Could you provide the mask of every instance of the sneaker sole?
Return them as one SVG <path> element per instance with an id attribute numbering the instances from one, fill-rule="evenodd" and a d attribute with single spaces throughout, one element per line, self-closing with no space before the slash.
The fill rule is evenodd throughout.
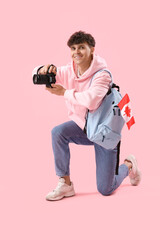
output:
<path id="1" fill-rule="evenodd" d="M 141 181 L 141 175 L 142 175 L 140 171 L 138 171 L 138 174 L 136 178 L 138 178 L 137 182 L 136 179 L 134 179 L 130 177 L 130 181 L 133 186 L 135 186 L 139 185 L 139 184 Z"/>
<path id="2" fill-rule="evenodd" d="M 128 176 L 130 177 L 130 181 L 133 186 L 135 186 L 139 185 L 139 184 L 141 180 L 141 175 L 142 175 L 140 170 L 139 170 L 137 161 L 134 155 L 130 154 L 126 159 L 132 162 L 133 165 L 134 163 L 134 165 L 137 170 L 137 175 L 138 179 L 136 183 L 136 181 L 133 177 L 132 179 L 132 176 Z"/>
<path id="3" fill-rule="evenodd" d="M 72 192 L 67 193 L 64 195 L 54 198 L 50 197 L 46 197 L 46 200 L 51 201 L 55 201 L 60 200 L 65 197 L 71 197 L 75 195 L 75 192 L 72 191 Z"/>

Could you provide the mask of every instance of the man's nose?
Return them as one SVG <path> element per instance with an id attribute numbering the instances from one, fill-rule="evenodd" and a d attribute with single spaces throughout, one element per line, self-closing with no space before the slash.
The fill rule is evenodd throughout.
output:
<path id="1" fill-rule="evenodd" d="M 77 49 L 76 47 L 75 52 L 75 53 L 79 53 L 80 52 L 78 47 Z"/>

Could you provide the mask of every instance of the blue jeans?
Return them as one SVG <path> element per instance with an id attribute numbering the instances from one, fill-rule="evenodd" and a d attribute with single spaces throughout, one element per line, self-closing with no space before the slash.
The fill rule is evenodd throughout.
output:
<path id="1" fill-rule="evenodd" d="M 112 150 L 108 150 L 90 141 L 87 136 L 79 126 L 73 121 L 69 121 L 52 128 L 52 146 L 54 155 L 56 175 L 61 177 L 70 175 L 70 154 L 69 143 L 73 143 L 83 145 L 94 145 L 96 160 L 96 172 L 97 188 L 99 192 L 103 195 L 109 195 L 116 189 L 117 189 L 122 182 L 124 178 L 128 176 L 129 170 L 128 172 L 128 167 L 124 164 L 120 165 L 118 171 L 118 175 L 115 175 L 116 164 L 117 162 L 117 147 Z"/>

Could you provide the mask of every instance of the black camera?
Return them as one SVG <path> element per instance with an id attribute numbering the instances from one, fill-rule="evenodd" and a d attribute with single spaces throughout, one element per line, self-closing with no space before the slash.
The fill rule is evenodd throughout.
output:
<path id="1" fill-rule="evenodd" d="M 56 79 L 55 76 L 57 76 L 53 73 L 49 73 L 49 70 L 50 66 L 48 69 L 47 74 L 43 75 L 45 74 L 38 74 L 38 71 L 44 66 L 40 67 L 37 71 L 37 74 L 34 74 L 33 77 L 33 83 L 35 84 L 42 85 L 40 84 L 44 84 L 47 86 L 45 87 L 52 88 L 51 84 L 55 84 L 56 83 Z M 49 65 L 52 66 L 54 65 Z"/>

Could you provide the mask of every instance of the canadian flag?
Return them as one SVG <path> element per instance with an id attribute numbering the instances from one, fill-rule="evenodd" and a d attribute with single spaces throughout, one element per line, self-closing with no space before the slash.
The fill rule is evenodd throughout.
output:
<path id="1" fill-rule="evenodd" d="M 120 108 L 122 116 L 124 119 L 127 125 L 128 129 L 132 128 L 131 127 L 135 122 L 135 120 L 133 116 L 132 115 L 132 111 L 130 105 L 130 100 L 128 94 L 126 94 L 121 100 L 118 105 L 119 109 Z"/>

